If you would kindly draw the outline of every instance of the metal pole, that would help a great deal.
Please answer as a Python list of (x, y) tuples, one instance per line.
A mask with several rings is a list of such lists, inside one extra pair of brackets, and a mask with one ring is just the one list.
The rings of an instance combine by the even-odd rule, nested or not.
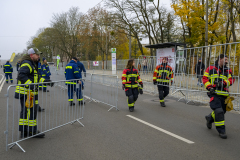
[(129, 40), (129, 59), (131, 59), (131, 31), (130, 29)]
[[(205, 46), (208, 46), (208, 0), (206, 0), (206, 18), (205, 31)], [(207, 53), (207, 52), (206, 51), (206, 53)], [(206, 64), (206, 63), (205, 62), (205, 64)]]

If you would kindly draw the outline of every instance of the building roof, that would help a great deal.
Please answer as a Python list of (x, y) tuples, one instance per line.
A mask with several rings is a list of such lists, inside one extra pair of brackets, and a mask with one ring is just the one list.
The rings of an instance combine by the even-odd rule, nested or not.
[(183, 43), (169, 42), (168, 43), (164, 43), (151, 45), (147, 45), (144, 47), (149, 48), (168, 48), (178, 46), (184, 46), (187, 44)]

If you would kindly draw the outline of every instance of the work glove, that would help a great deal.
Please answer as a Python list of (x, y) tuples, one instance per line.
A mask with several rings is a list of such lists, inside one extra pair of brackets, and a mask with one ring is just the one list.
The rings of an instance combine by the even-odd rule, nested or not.
[(122, 84), (122, 88), (124, 91), (125, 87), (125, 84)]
[(153, 81), (153, 84), (156, 85), (158, 83), (155, 81)]
[(208, 85), (207, 90), (210, 91), (210, 94), (214, 94), (215, 92), (215, 88), (212, 87), (214, 86), (209, 86)]
[(84, 77), (86, 77), (86, 73), (84, 73)]

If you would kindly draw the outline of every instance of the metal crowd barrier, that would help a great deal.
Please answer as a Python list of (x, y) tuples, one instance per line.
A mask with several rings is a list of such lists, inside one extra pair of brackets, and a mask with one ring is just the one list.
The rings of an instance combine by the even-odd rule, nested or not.
[[(99, 74), (94, 74), (94, 70), (93, 69), (93, 73), (86, 73), (86, 78), (82, 72), (82, 77), (84, 84), (84, 89), (85, 93), (84, 96), (86, 99), (88, 103), (93, 102), (102, 103), (111, 107), (108, 111), (109, 111), (114, 108), (117, 110), (119, 110), (117, 106), (118, 102), (118, 88), (119, 80), (117, 75), (110, 75), (104, 74), (104, 70), (103, 72), (99, 72)], [(64, 72), (57, 72), (60, 74), (56, 75), (56, 72), (52, 72), (52, 75), (55, 75), (51, 77), (55, 80), (58, 79), (65, 79), (64, 74)], [(68, 88), (64, 85), (59, 84), (58, 86), (63, 90), (67, 89)]]
[(1, 77), (0, 82), (0, 93), (1, 91), (3, 86), (5, 82), (5, 78), (6, 79), (4, 75), (2, 74), (0, 74)]
[[(7, 108), (6, 131), (5, 130), (6, 138), (6, 150), (13, 148), (16, 144), (24, 153), (26, 151), (20, 146), (20, 142), (24, 141), (31, 138), (38, 136), (43, 133), (46, 133), (64, 126), (68, 124), (72, 124), (76, 122), (83, 126), (85, 126), (79, 121), (83, 119), (84, 111), (84, 103), (79, 103), (78, 102), (77, 98), (81, 98), (75, 95), (72, 100), (75, 104), (74, 106), (70, 106), (69, 103), (68, 94), (67, 90), (61, 90), (59, 86), (65, 85), (65, 83), (71, 81), (62, 80), (58, 81), (39, 83), (34, 83), (33, 93), (39, 95), (37, 96), (35, 95), (33, 99), (33, 107), (28, 109), (25, 105), (30, 102), (27, 97), (31, 95), (29, 91), (26, 96), (24, 96), (20, 99), (15, 99), (15, 89), (20, 86), (21, 92), (28, 89), (26, 84), (18, 85), (11, 85), (8, 87), (6, 96), (7, 98)], [(54, 83), (54, 86), (48, 88), (50, 92), (48, 93), (38, 89), (36, 85), (40, 84), (45, 85), (52, 84), (50, 83)], [(39, 106), (46, 110), (43, 112), (38, 112)], [(26, 134), (22, 137), (19, 129)], [(69, 90), (75, 91), (75, 89), (69, 86)], [(84, 97), (84, 90), (82, 90), (82, 94)], [(20, 92), (16, 94), (20, 97)], [(40, 131), (40, 133), (36, 133), (36, 131)], [(83, 97), (83, 102), (86, 100)], [(38, 99), (38, 102), (34, 101)], [(22, 112), (22, 115), (19, 113)], [(21, 126), (24, 124), (24, 127)]]
[[(184, 68), (181, 70), (175, 70), (175, 77), (174, 84), (176, 88), (172, 95), (178, 94), (180, 98), (179, 100), (183, 99), (187, 102), (185, 103), (194, 102), (209, 103), (209, 99), (207, 95), (207, 91), (205, 88), (203, 83), (201, 82), (204, 74), (207, 68), (212, 65), (216, 65), (216, 61), (221, 53), (228, 58), (228, 64), (226, 64), (226, 67), (231, 68), (232, 72), (232, 76), (235, 80), (232, 86), (228, 87), (229, 91), (229, 95), (234, 97), (236, 99), (233, 101), (234, 109), (240, 111), (240, 95), (239, 88), (240, 80), (239, 82), (240, 72), (240, 65), (239, 61), (240, 51), (240, 42), (235, 42), (237, 43), (232, 43), (215, 45), (199, 47), (182, 49), (178, 50), (175, 59), (181, 59), (180, 54), (178, 53), (183, 53), (186, 61), (183, 60), (175, 65), (178, 68)], [(196, 73), (197, 69), (195, 68), (196, 64), (199, 64), (200, 68), (204, 71), (201, 73)], [(218, 93), (223, 93), (222, 89)], [(198, 60), (201, 59), (201, 62)]]
[[(175, 97), (179, 98), (179, 101), (184, 99), (186, 103), (194, 102), (198, 102), (208, 104), (209, 102), (209, 98), (207, 95), (207, 91), (202, 83), (198, 83), (199, 76), (202, 81), (203, 74), (208, 66), (214, 65), (217, 58), (221, 53), (228, 57), (229, 62), (227, 65), (227, 67), (231, 68), (233, 77), (234, 77), (235, 81), (233, 85), (229, 87), (229, 94), (235, 98), (234, 102), (233, 100), (234, 109), (240, 111), (240, 91), (239, 93), (240, 85), (239, 87), (240, 81), (239, 79), (240, 75), (240, 42), (235, 42), (237, 43), (232, 43), (216, 45), (199, 47), (182, 49), (177, 50), (174, 58), (176, 63), (175, 66), (173, 84), (169, 85), (170, 89), (170, 94)], [(140, 56), (135, 66), (139, 71), (140, 76), (144, 84), (145, 84), (143, 90), (150, 93), (154, 94), (158, 94), (157, 87), (152, 84), (153, 79), (153, 75), (156, 65), (156, 56), (145, 56), (146, 58), (144, 60), (144, 56)], [(200, 57), (202, 61), (201, 64), (203, 63), (205, 64), (205, 68), (202, 74), (195, 74), (195, 66), (198, 62)], [(158, 82), (157, 85), (165, 85), (161, 82)], [(142, 67), (144, 63), (147, 67)], [(223, 93), (222, 89), (219, 93)]]

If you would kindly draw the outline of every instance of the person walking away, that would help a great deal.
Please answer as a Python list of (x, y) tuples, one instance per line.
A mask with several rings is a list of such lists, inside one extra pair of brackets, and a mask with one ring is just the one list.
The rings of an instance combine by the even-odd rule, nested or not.
[(225, 118), (224, 114), (226, 113), (226, 106), (225, 101), (226, 99), (229, 95), (229, 86), (233, 85), (233, 84), (235, 80), (232, 76), (232, 72), (231, 69), (226, 66), (228, 63), (228, 58), (224, 54), (220, 54), (214, 65), (208, 67), (203, 76), (203, 82), (206, 88), (209, 92), (206, 94), (209, 96), (210, 100), (210, 107), (213, 111), (209, 115), (205, 116), (207, 128), (210, 129), (212, 128), (212, 123), (214, 122), (219, 135), (222, 139), (227, 139), (226, 131), (225, 126)]
[(77, 95), (77, 98), (79, 102), (79, 106), (81, 104), (85, 104), (85, 102), (83, 102), (82, 90), (84, 89), (84, 84), (82, 80), (82, 72), (84, 72), (84, 77), (86, 77), (86, 70), (83, 64), (84, 63), (81, 63), (78, 59), (77, 63), (78, 69), (79, 67), (79, 72), (81, 79), (81, 85), (80, 83), (76, 91)]
[[(37, 50), (39, 49), (33, 48), (28, 49), (28, 54), (23, 57), (22, 58), (18, 74), (17, 81), (18, 79), (18, 84), (26, 84), (26, 86), (17, 86), (15, 92), (15, 97), (16, 99), (20, 99), (21, 109), (19, 123), (19, 130), (21, 133), (21, 137), (23, 138), (27, 136), (32, 136), (38, 134), (40, 135), (34, 136), (38, 138), (42, 138), (46, 135), (43, 133), (39, 133), (41, 132), (37, 130), (37, 111), (39, 106), (38, 103), (38, 85), (32, 85), (30, 84), (35, 83), (44, 82), (44, 79), (39, 77), (38, 72), (37, 64), (39, 57), (39, 55), (43, 53)], [(34, 94), (34, 104), (32, 108), (27, 108), (25, 105), (28, 93), (30, 92)]]
[[(43, 60), (43, 65), (41, 67), (42, 74), (41, 74), (44, 79), (49, 80), (50, 80), (51, 73), (50, 70), (49, 66), (45, 57), (44, 59), (43, 57), (42, 62)], [(49, 92), (49, 90), (47, 90), (47, 88), (46, 84), (43, 84), (43, 88), (42, 86), (43, 90), (43, 92)]]
[(13, 83), (13, 81), (12, 74), (13, 70), (12, 66), (9, 62), (8, 60), (5, 65), (3, 67), (3, 71), (5, 74), (6, 79), (6, 83), (8, 83), (8, 76), (10, 79), (11, 83)]
[(168, 65), (168, 58), (166, 57), (164, 57), (162, 61), (162, 64), (158, 65), (155, 70), (153, 76), (153, 84), (156, 85), (157, 85), (159, 94), (160, 104), (162, 107), (166, 107), (164, 100), (167, 96), (169, 93), (169, 84), (170, 82), (173, 83), (173, 72), (171, 66)]
[[(142, 62), (143, 70), (143, 74), (146, 73), (147, 73), (147, 65), (148, 61), (147, 60), (145, 56)], [(145, 71), (145, 72), (144, 73), (144, 71)]]
[(141, 86), (142, 89), (143, 87), (143, 83), (139, 76), (138, 71), (134, 66), (135, 66), (135, 61), (133, 59), (129, 59), (126, 67), (123, 71), (122, 78), (122, 87), (123, 91), (125, 88), (125, 93), (128, 98), (128, 103), (129, 111), (132, 112), (134, 111), (134, 105), (138, 98), (139, 91), (138, 90), (138, 84), (142, 85)]
[(20, 61), (18, 61), (16, 66), (17, 72), (19, 69), (20, 65)]
[[(67, 64), (65, 70), (65, 74), (66, 80), (74, 80), (72, 81), (67, 81), (66, 84), (68, 87), (68, 100), (70, 104), (70, 106), (72, 106), (76, 104), (73, 101), (73, 95), (76, 90), (76, 85), (77, 83), (81, 84), (81, 81), (80, 80), (76, 80), (76, 79), (80, 79), (81, 78), (79, 73), (79, 69), (77, 65), (77, 63), (78, 59), (75, 57), (73, 57), (71, 61)], [(76, 99), (79, 101), (80, 103), (80, 99)], [(77, 98), (79, 98), (78, 96)]]
[(198, 81), (197, 85), (201, 85), (201, 88), (203, 86), (202, 79), (205, 68), (205, 66), (203, 62), (202, 63), (201, 58), (199, 58), (199, 60), (197, 64), (195, 66), (195, 74), (197, 75)]

